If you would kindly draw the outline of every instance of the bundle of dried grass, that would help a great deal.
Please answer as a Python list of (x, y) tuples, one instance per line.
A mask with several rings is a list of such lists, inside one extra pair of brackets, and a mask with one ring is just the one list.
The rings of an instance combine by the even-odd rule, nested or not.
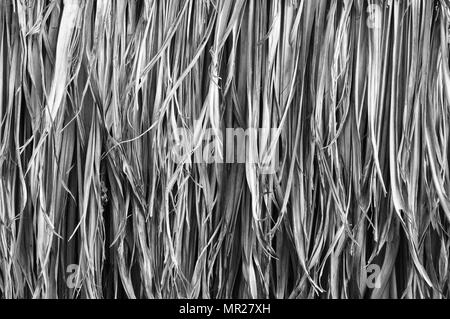
[[(282, 1), (260, 0), (142, 0), (2, 0), (0, 6), (0, 296), (4, 298), (347, 298), (449, 298), (450, 200), (450, 89), (449, 44), (450, 1), (446, 0), (300, 0)], [(243, 164), (200, 160), (195, 152), (209, 143), (217, 160), (229, 154), (230, 135), (221, 134), (228, 128), (274, 128), (248, 137)], [(173, 156), (173, 140), (188, 140), (192, 147), (179, 158)], [(279, 164), (271, 174), (262, 173), (261, 166), (274, 161)]]

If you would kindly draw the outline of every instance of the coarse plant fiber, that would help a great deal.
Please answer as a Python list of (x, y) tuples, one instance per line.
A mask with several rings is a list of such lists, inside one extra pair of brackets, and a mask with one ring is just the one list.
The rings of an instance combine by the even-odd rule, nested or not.
[[(450, 238), (450, 71), (449, 66), (450, 0), (234, 0), (0, 0), (0, 298), (446, 298), (450, 296), (449, 260)], [(216, 133), (228, 128), (276, 128), (273, 132), (248, 139), (248, 153), (261, 161), (257, 163), (204, 163), (192, 161), (193, 151), (177, 162), (171, 155), (171, 137), (188, 128), (193, 144), (200, 148), (210, 127)], [(276, 156), (279, 164), (274, 174), (262, 174), (258, 168)], [(376, 276), (376, 286), (371, 285), (371, 270)]]

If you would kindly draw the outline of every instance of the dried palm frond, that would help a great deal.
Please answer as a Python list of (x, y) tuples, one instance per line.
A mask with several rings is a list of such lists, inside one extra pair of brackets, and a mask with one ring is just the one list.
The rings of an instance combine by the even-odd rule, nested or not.
[[(0, 0), (0, 298), (450, 298), (449, 258), (450, 240), (450, 79), (449, 50), (450, 2), (446, 0), (234, 0), (141, 0)], [(261, 129), (257, 135), (247, 134), (245, 148), (241, 163), (225, 161), (237, 136), (224, 133), (229, 129)], [(189, 142), (182, 156), (175, 159), (173, 146), (181, 141)], [(206, 148), (214, 160), (205, 162), (198, 150)], [(261, 166), (279, 163), (271, 173), (262, 173)]]

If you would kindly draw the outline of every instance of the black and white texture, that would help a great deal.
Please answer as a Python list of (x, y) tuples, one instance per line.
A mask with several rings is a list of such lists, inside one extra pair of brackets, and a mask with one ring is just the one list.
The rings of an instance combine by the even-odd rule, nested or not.
[(446, 298), (450, 296), (449, 260), (450, 238), (450, 83), (449, 50), (450, 0), (0, 0), (0, 298)]

